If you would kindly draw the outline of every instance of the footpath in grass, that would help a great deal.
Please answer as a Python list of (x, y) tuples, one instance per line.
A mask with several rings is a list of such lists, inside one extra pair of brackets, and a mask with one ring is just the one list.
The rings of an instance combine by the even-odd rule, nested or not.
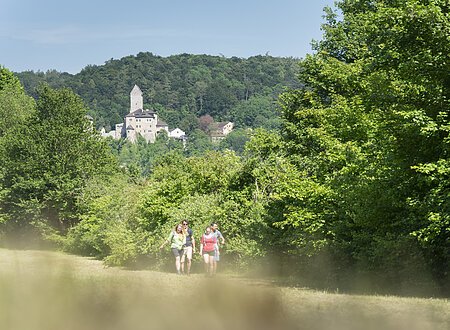
[(129, 329), (133, 330), (148, 329), (234, 329), (318, 329), (378, 329), (445, 330), (450, 329), (450, 302), (445, 299), (406, 298), (385, 296), (362, 296), (331, 293), (298, 288), (281, 287), (267, 283), (221, 275), (211, 279), (197, 273), (189, 277), (151, 271), (134, 271), (104, 267), (101, 261), (54, 252), (12, 250), (0, 249), (0, 329), (17, 330), (70, 330)]

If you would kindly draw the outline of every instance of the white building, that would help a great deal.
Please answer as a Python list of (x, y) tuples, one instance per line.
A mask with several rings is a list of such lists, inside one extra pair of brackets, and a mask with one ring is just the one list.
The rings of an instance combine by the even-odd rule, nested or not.
[(158, 132), (164, 130), (169, 133), (168, 125), (164, 122), (158, 119), (158, 115), (155, 111), (147, 109), (143, 109), (143, 98), (141, 89), (136, 84), (130, 93), (130, 110), (124, 119), (124, 123), (117, 124), (114, 131), (107, 133), (102, 132), (102, 136), (111, 136), (116, 139), (125, 138), (134, 143), (140, 134), (148, 143), (154, 143)]
[(175, 129), (169, 132), (168, 136), (172, 138), (179, 139), (184, 139), (186, 135), (186, 133), (180, 129), (178, 128)]

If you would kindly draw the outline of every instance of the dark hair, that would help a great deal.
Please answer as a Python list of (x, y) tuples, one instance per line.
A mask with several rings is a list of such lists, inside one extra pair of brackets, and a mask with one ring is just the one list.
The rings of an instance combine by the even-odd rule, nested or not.
[(185, 220), (182, 220), (182, 224), (187, 223), (185, 224), (189, 224), (189, 221), (187, 219), (183, 219)]

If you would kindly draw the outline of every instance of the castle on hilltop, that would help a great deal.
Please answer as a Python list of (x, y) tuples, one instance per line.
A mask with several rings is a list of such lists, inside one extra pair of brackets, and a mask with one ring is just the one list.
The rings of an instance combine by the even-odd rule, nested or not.
[[(185, 132), (178, 128), (170, 131), (167, 123), (159, 119), (156, 111), (143, 108), (143, 98), (141, 89), (135, 84), (130, 93), (130, 111), (125, 117), (123, 123), (115, 124), (115, 129), (107, 133), (103, 127), (100, 131), (102, 137), (111, 137), (115, 139), (125, 138), (134, 144), (140, 134), (148, 143), (154, 143), (158, 134), (163, 131), (167, 132), (169, 138), (181, 140), (185, 143), (187, 138)], [(211, 123), (210, 127), (209, 136), (210, 140), (214, 143), (221, 142), (233, 129), (234, 124), (231, 122), (219, 122), (217, 123)]]
[(156, 139), (157, 134), (162, 131), (166, 131), (169, 135), (169, 129), (167, 124), (163, 121), (158, 119), (158, 115), (155, 111), (143, 108), (143, 98), (141, 89), (136, 84), (130, 93), (130, 111), (125, 117), (123, 123), (115, 124), (115, 130), (106, 133), (103, 127), (100, 134), (103, 136), (110, 136), (116, 139), (125, 138), (134, 143), (137, 139), (138, 135), (140, 135), (149, 143), (154, 143)]

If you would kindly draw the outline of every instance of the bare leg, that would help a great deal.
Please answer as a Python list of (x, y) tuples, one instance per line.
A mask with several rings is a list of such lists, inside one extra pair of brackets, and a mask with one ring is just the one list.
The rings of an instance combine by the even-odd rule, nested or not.
[(209, 256), (209, 275), (214, 275), (214, 266), (215, 262), (214, 260), (214, 256)]
[[(190, 275), (191, 263), (191, 259), (187, 259), (187, 275)], [(184, 262), (183, 265), (184, 267)], [(184, 273), (184, 270), (183, 271)]]
[(177, 256), (175, 262), (177, 273), (180, 274), (180, 270), (181, 266), (180, 264), (181, 264), (180, 260), (180, 256)]
[(209, 273), (210, 261), (210, 256), (208, 254), (204, 254), (203, 256), (204, 260), (204, 266), (206, 275), (207, 274)]

